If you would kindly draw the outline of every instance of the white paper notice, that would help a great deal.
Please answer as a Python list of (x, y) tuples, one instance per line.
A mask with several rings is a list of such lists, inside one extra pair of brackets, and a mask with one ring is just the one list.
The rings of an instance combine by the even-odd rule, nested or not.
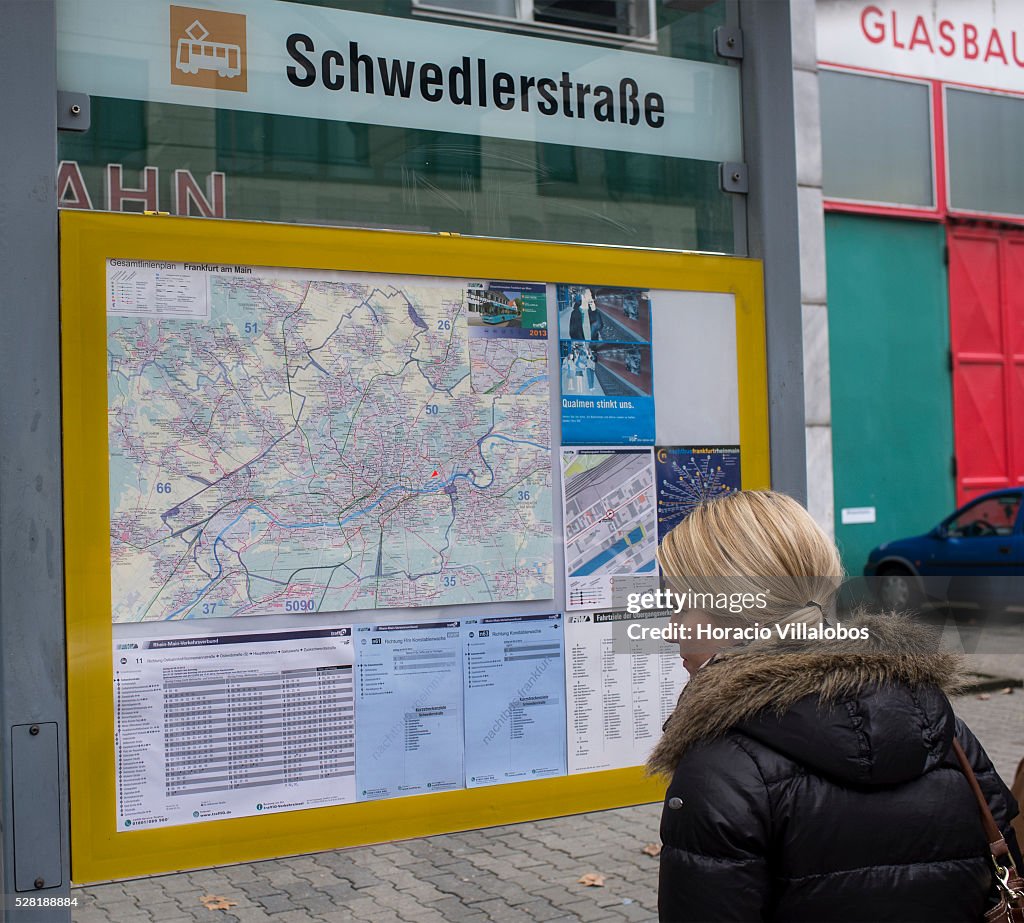
[(629, 624), (665, 626), (668, 622), (669, 612), (655, 611), (633, 615), (623, 612), (567, 615), (566, 623), (566, 681), (568, 716), (568, 770), (575, 773), (642, 765), (661, 735), (663, 725), (673, 711), (688, 675), (682, 664), (677, 646), (660, 640), (630, 640), (627, 634)]
[(196, 320), (208, 320), (210, 316), (209, 273), (221, 270), (232, 271), (231, 267), (139, 260), (107, 259), (106, 266), (107, 314), (120, 316), (157, 317)]
[(117, 783), (117, 829), (122, 832), (355, 801), (353, 654), (351, 627), (194, 637), (182, 636), (114, 642), (116, 779)]

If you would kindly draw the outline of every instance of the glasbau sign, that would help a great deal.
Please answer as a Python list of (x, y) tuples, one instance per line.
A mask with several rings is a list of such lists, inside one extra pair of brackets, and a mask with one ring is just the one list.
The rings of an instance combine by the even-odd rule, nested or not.
[(1019, 0), (894, 0), (890, 2), (853, 2), (846, 0), (817, 4), (818, 56), (822, 62), (854, 66), (895, 73), (1007, 90), (1024, 91), (1024, 4)]
[(174, 4), (159, 0), (58, 0), (59, 88), (94, 95), (546, 142), (717, 161), (741, 159), (738, 70), (734, 67), (410, 19), (320, 8), (277, 0), (219, 0), (215, 3)]

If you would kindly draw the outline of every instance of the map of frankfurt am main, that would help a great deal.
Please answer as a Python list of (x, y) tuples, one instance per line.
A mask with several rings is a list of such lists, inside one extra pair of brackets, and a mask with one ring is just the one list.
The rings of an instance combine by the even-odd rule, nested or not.
[(528, 393), (472, 388), (465, 280), (112, 259), (107, 261), (108, 417), (113, 622), (128, 622), (547, 599), (553, 596), (550, 405), (546, 377), (532, 382)]

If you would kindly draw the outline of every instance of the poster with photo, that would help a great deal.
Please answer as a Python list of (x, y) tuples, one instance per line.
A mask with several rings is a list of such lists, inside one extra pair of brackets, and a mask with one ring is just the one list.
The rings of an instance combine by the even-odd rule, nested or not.
[(700, 503), (741, 488), (740, 446), (677, 446), (673, 447), (656, 447), (655, 452), (655, 464), (657, 488), (658, 543)]
[(506, 338), (543, 340), (548, 337), (547, 288), (545, 283), (481, 280), (468, 283), (466, 293), (466, 314), (470, 337)]
[(648, 292), (638, 289), (603, 286), (559, 284), (556, 288), (559, 338), (559, 371), (562, 402), (562, 443), (572, 445), (596, 444), (623, 445), (653, 443), (655, 436), (655, 418), (651, 337), (651, 303)]

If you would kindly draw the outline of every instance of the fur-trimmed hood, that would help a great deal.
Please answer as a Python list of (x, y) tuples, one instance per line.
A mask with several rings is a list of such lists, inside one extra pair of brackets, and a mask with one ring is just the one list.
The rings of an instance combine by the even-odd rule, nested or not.
[(817, 772), (855, 785), (894, 785), (923, 773), (946, 755), (953, 737), (954, 719), (946, 696), (962, 685), (962, 657), (940, 649), (936, 632), (903, 616), (859, 614), (841, 623), (848, 628), (868, 628), (868, 640), (797, 641), (760, 641), (722, 653), (690, 679), (648, 763), (648, 771), (672, 776), (685, 753), (696, 745), (717, 738), (734, 729), (756, 739)]

